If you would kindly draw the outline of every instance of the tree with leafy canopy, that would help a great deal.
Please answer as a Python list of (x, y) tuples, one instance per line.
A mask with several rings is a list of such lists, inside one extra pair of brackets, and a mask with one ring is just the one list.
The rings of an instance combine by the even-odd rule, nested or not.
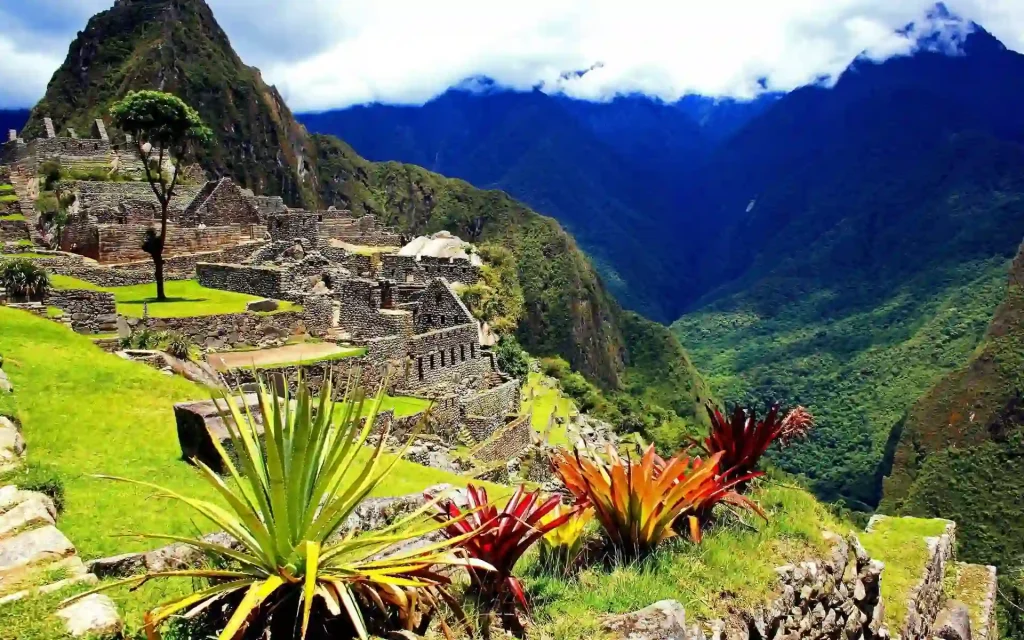
[[(133, 136), (137, 152), (144, 166), (147, 179), (161, 206), (160, 227), (159, 232), (150, 227), (141, 248), (153, 258), (158, 301), (165, 300), (163, 273), (163, 254), (166, 237), (169, 205), (177, 183), (182, 160), (198, 145), (207, 143), (212, 137), (212, 132), (202, 121), (197, 111), (176, 96), (160, 91), (145, 90), (131, 92), (109, 109), (114, 125), (125, 133)], [(173, 173), (168, 177), (163, 170), (165, 156), (172, 162)]]

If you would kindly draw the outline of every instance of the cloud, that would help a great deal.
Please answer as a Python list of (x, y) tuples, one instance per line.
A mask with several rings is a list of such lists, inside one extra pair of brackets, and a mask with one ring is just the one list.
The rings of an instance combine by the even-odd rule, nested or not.
[[(374, 101), (417, 104), (471, 77), (485, 76), (509, 87), (524, 89), (536, 86), (586, 99), (608, 99), (618, 93), (639, 92), (669, 100), (688, 93), (747, 98), (763, 90), (783, 91), (824, 78), (836, 78), (861, 52), (876, 60), (909, 53), (920, 36), (934, 32), (945, 34), (933, 42), (955, 43), (957, 31), (939, 15), (928, 16), (933, 0), (650, 0), (520, 0), (514, 3), (473, 0), (207, 0), (244, 61), (262, 68), (266, 80), (275, 83), (295, 110), (318, 110)], [(2, 0), (19, 6), (0, 10), (0, 24), (9, 16), (14, 26), (0, 35), (0, 88), (1, 102), (29, 104), (40, 95), (66, 50), (66, 45), (91, 13), (110, 5), (112, 0)], [(1019, 0), (950, 0), (947, 4), (953, 12), (984, 25), (1012, 49), (1024, 50), (1024, 3)], [(912, 32), (899, 31), (911, 21), (917, 25)]]

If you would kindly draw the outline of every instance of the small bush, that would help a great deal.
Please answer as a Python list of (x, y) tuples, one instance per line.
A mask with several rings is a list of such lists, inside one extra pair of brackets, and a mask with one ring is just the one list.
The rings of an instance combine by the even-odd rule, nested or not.
[(518, 379), (525, 380), (529, 372), (529, 354), (522, 348), (514, 337), (509, 335), (502, 337), (498, 343), (496, 351), (497, 363), (500, 369), (509, 375)]
[(19, 468), (0, 476), (0, 485), (12, 484), (23, 490), (43, 493), (52, 499), (58, 511), (63, 511), (65, 504), (65, 488), (63, 478), (55, 467), (40, 463), (30, 462)]
[(40, 266), (28, 259), (22, 258), (11, 259), (0, 263), (0, 282), (10, 296), (18, 298), (41, 299), (45, 296), (49, 286), (49, 278), (45, 270)]
[(177, 331), (172, 331), (165, 334), (165, 338), (163, 350), (172, 356), (181, 360), (188, 360), (194, 344), (189, 336)]
[(545, 375), (560, 380), (571, 373), (571, 365), (564, 359), (556, 356), (554, 357), (541, 358), (540, 362), (541, 372)]
[(133, 331), (129, 336), (121, 340), (121, 347), (125, 349), (133, 349), (154, 350), (158, 349), (167, 342), (167, 333), (156, 331), (144, 327)]

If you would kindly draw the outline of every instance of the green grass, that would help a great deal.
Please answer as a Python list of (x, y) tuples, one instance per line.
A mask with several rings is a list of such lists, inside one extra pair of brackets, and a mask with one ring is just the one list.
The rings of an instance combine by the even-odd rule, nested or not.
[[(114, 294), (119, 314), (132, 317), (142, 317), (143, 307), (147, 303), (150, 317), (169, 318), (202, 316), (244, 312), (248, 302), (262, 299), (254, 296), (204, 287), (194, 280), (172, 281), (165, 282), (165, 292), (169, 301), (155, 302), (156, 283), (118, 287), (100, 287), (73, 277), (51, 274), (51, 285), (58, 289), (83, 289), (107, 291)], [(292, 302), (281, 302), (278, 311), (290, 311), (298, 308)]]
[(524, 576), (527, 587), (536, 604), (536, 617), (542, 636), (558, 639), (599, 637), (599, 616), (637, 610), (663, 598), (679, 600), (686, 609), (688, 623), (724, 615), (732, 608), (743, 609), (768, 603), (777, 586), (776, 566), (822, 557), (830, 549), (821, 534), (824, 529), (843, 534), (851, 529), (850, 525), (837, 520), (806, 491), (764, 484), (752, 494), (769, 515), (768, 523), (746, 516), (752, 527), (743, 526), (728, 517), (709, 530), (700, 546), (681, 539), (642, 562), (610, 569), (592, 567), (569, 580), (546, 576), (535, 567), (532, 555), (516, 573)]
[(921, 579), (929, 556), (925, 538), (943, 535), (947, 521), (935, 519), (909, 518), (887, 518), (876, 524), (872, 532), (860, 535), (861, 542), (872, 557), (885, 563), (881, 586), (881, 596), (885, 606), (885, 620), (894, 633), (899, 631), (907, 615), (906, 604), (908, 593)]
[(5, 195), (10, 194), (15, 192), (14, 185), (7, 183), (0, 183), (0, 195)]
[(13, 194), (7, 194), (5, 195), (0, 195), (0, 204), (17, 203), (18, 199), (17, 195)]
[[(0, 216), (0, 221), (12, 222), (21, 221), (26, 221), (24, 214), (14, 214), (4, 215)], [(7, 202), (4, 198), (9, 196), (0, 196), (0, 203)]]
[[(578, 413), (572, 399), (563, 394), (554, 379), (548, 378), (539, 373), (533, 372), (529, 374), (524, 391), (524, 399), (521, 404), (521, 412), (532, 411), (531, 425), (538, 433), (544, 433), (547, 429), (552, 413), (557, 417), (564, 418), (567, 423), (571, 415)], [(548, 440), (551, 444), (563, 445), (568, 443), (567, 429), (565, 425), (556, 425), (552, 427)]]
[[(394, 416), (397, 418), (413, 415), (424, 411), (431, 405), (431, 401), (426, 399), (408, 396), (395, 396), (385, 395), (380, 408), (381, 411), (394, 410)], [(334, 411), (335, 419), (340, 419), (343, 415), (347, 407), (347, 403), (337, 402)], [(363, 415), (367, 414), (371, 408), (372, 399), (367, 399), (364, 404)]]
[(31, 252), (24, 252), (22, 253), (6, 254), (0, 253), (0, 259), (28, 259), (51, 258), (54, 256)]
[(967, 605), (971, 619), (972, 634), (977, 635), (984, 626), (985, 620), (983, 606), (984, 600), (988, 597), (989, 573), (986, 566), (956, 562), (951, 562), (947, 565), (946, 588), (946, 596), (960, 601)]
[[(43, 460), (63, 477), (67, 505), (59, 520), (60, 529), (73, 541), (84, 559), (152, 548), (160, 544), (119, 534), (145, 532), (193, 535), (195, 515), (166, 499), (154, 498), (149, 489), (94, 478), (99, 473), (149, 480), (157, 479), (162, 486), (199, 498), (218, 500), (197, 470), (180, 459), (172, 403), (209, 398), (207, 390), (179, 377), (166, 376), (142, 364), (126, 361), (97, 349), (88, 337), (77, 335), (62, 326), (21, 311), (0, 307), (0, 351), (5, 357), (4, 369), (17, 391), (13, 396), (0, 396), (0, 412), (19, 416), (29, 450), (29, 461)], [(464, 478), (402, 461), (377, 495), (406, 495), (442, 481), (464, 486)], [(191, 585), (187, 582), (148, 586), (134, 594), (114, 593), (132, 625), (140, 623), (142, 610)], [(0, 638), (50, 638), (56, 636), (30, 630), (38, 622), (31, 619), (35, 603), (0, 610)], [(410, 407), (410, 399), (395, 398), (394, 406)], [(16, 629), (15, 636), (4, 636), (8, 629)], [(209, 528), (199, 522), (201, 531)]]

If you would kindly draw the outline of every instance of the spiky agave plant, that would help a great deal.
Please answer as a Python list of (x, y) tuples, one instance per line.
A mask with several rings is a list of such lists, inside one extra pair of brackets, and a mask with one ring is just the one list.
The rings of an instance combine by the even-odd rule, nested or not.
[(799, 406), (782, 416), (778, 404), (772, 404), (763, 420), (759, 420), (754, 409), (747, 410), (739, 406), (735, 407), (731, 417), (727, 419), (716, 407), (709, 403), (706, 408), (711, 421), (710, 433), (702, 444), (708, 454), (722, 454), (720, 463), (724, 474), (731, 478), (745, 476), (755, 471), (758, 463), (772, 443), (778, 440), (785, 443), (805, 436), (813, 426), (813, 416), (804, 408)]
[(584, 455), (579, 452), (560, 451), (553, 458), (554, 470), (568, 490), (575, 496), (579, 504), (592, 506), (609, 542), (624, 556), (634, 557), (646, 554), (660, 543), (677, 535), (676, 523), (686, 521), (692, 533), (699, 524), (697, 513), (704, 503), (722, 491), (722, 484), (718, 475), (720, 453), (694, 467), (687, 456), (677, 456), (666, 461), (659, 459), (652, 444), (644, 452), (639, 460), (621, 457), (610, 445), (603, 456)]
[[(121, 478), (107, 477), (149, 487), (187, 505), (238, 541), (237, 549), (200, 540), (169, 535), (148, 535), (144, 537), (182, 542), (208, 553), (223, 570), (195, 569), (154, 572), (109, 584), (77, 597), (122, 585), (137, 587), (155, 578), (201, 578), (210, 585), (191, 595), (163, 603), (144, 617), (149, 638), (159, 638), (158, 626), (174, 614), (194, 615), (219, 599), (239, 600), (218, 638), (222, 640), (239, 638), (260, 607), (294, 597), (301, 608), (301, 637), (307, 634), (314, 600), (321, 599), (332, 616), (345, 614), (360, 637), (368, 637), (362, 606), (370, 602), (386, 610), (413, 606), (418, 591), (428, 599), (447, 579), (435, 569), (447, 566), (466, 566), (485, 571), (491, 567), (456, 551), (474, 532), (403, 552), (388, 554), (394, 546), (441, 528), (426, 515), (436, 506), (429, 504), (383, 529), (359, 535), (352, 531), (334, 541), (334, 535), (363, 499), (384, 481), (402, 456), (384, 461), (385, 432), (374, 449), (365, 448), (384, 394), (380, 392), (360, 425), (365, 402), (361, 393), (349, 394), (340, 420), (336, 424), (329, 375), (317, 402), (302, 379), (294, 399), (269, 394), (261, 379), (258, 392), (260, 424), (246, 406), (244, 415), (233, 398), (223, 393), (218, 400), (235, 454), (231, 457), (215, 436), (211, 438), (221, 457), (228, 482), (200, 461), (194, 462), (227, 506), (191, 498), (149, 483)], [(399, 611), (403, 619), (412, 619), (409, 611)], [(349, 389), (358, 387), (358, 380), (349, 380)]]
[(49, 286), (49, 277), (45, 269), (28, 259), (23, 257), (4, 261), (0, 259), (0, 283), (12, 297), (17, 297), (29, 299), (40, 299), (44, 297)]

